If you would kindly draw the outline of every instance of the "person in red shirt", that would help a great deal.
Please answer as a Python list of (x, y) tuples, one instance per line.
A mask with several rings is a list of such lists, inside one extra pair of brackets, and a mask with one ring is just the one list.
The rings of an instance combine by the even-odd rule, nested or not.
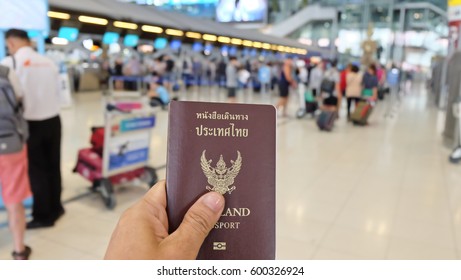
[(347, 84), (347, 74), (351, 71), (352, 65), (353, 64), (348, 64), (346, 68), (340, 73), (340, 85), (339, 83), (340, 92), (344, 98), (346, 92)]

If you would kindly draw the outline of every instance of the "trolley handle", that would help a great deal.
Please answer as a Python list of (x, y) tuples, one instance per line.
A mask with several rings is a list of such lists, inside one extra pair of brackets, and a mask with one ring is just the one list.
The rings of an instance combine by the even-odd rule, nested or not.
[(128, 114), (132, 112), (128, 110), (126, 110), (120, 109), (120, 108), (112, 104), (107, 104), (106, 109), (106, 110), (110, 112), (113, 111), (117, 111), (122, 113), (124, 114)]
[(121, 81), (134, 82), (143, 81), (145, 80), (144, 76), (110, 76), (109, 80), (112, 81)]
[(107, 112), (118, 112), (124, 114), (147, 114), (153, 114), (157, 111), (155, 110), (159, 107), (156, 107), (151, 104), (150, 109), (133, 109), (135, 110), (122, 109), (112, 104), (107, 104), (106, 107)]

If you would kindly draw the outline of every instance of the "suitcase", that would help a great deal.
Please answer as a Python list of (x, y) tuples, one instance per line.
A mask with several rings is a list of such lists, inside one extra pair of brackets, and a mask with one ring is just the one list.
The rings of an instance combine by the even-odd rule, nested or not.
[(96, 153), (101, 157), (102, 157), (104, 145), (105, 130), (104, 127), (92, 127), (91, 130), (92, 132), (90, 140), (90, 143), (92, 147), (92, 150)]
[(372, 105), (365, 101), (360, 101), (357, 105), (354, 111), (351, 116), (351, 121), (356, 125), (361, 125), (363, 126), (367, 124), (369, 116), (371, 115), (373, 109)]
[[(102, 157), (91, 148), (88, 148), (79, 150), (78, 155), (77, 163), (74, 169), (74, 173), (78, 173), (91, 182), (95, 182), (103, 179), (102, 172)], [(130, 181), (136, 178), (140, 178), (145, 172), (145, 168), (143, 167), (137, 169), (124, 172), (110, 177), (109, 179), (112, 184), (118, 184)]]
[(333, 129), (334, 123), (336, 119), (336, 112), (326, 111), (322, 111), (320, 115), (318, 116), (317, 121), (317, 125), (321, 131), (330, 131)]
[(91, 148), (88, 148), (79, 150), (78, 155), (77, 164), (73, 172), (78, 173), (88, 180), (92, 182), (102, 179), (102, 157)]

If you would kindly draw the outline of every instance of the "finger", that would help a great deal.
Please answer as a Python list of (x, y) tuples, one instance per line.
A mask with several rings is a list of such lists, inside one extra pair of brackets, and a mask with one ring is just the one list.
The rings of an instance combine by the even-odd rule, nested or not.
[(152, 215), (150, 216), (156, 217), (160, 221), (164, 228), (168, 229), (168, 221), (166, 211), (167, 202), (166, 195), (166, 184), (164, 180), (162, 180), (152, 187), (144, 196), (140, 203), (136, 204), (143, 209), (141, 214)]
[(165, 180), (161, 180), (156, 184), (144, 195), (143, 200), (143, 201), (152, 206), (156, 207), (161, 206), (162, 208), (166, 208), (167, 204), (166, 195), (166, 185)]
[(202, 244), (205, 239), (216, 223), (219, 219), (224, 208), (225, 201), (223, 196), (216, 192), (209, 192), (197, 200), (188, 211), (179, 227), (169, 238), (172, 238), (168, 241), (178, 246), (187, 254), (188, 258), (195, 259)]

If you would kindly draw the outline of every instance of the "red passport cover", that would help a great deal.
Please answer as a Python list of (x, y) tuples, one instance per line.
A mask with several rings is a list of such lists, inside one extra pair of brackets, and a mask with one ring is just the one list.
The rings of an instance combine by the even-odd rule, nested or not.
[(268, 105), (255, 105), (173, 101), (170, 106), (169, 113), (167, 170), (167, 208), (170, 233), (177, 229), (190, 206), (202, 195), (210, 191), (218, 191), (224, 195), (226, 202), (222, 216), (201, 247), (197, 259), (222, 260), (268, 260), (275, 259), (275, 210), (276, 118), (275, 107)]

